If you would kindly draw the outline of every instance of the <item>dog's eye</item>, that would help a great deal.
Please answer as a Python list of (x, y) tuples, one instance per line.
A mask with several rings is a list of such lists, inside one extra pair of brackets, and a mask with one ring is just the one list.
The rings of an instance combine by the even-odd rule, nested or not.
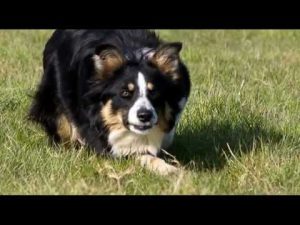
[(121, 96), (124, 98), (128, 98), (133, 94), (128, 90), (122, 90), (121, 92)]
[(155, 99), (159, 97), (160, 96), (158, 91), (154, 89), (152, 90), (148, 90), (148, 94), (151, 99)]

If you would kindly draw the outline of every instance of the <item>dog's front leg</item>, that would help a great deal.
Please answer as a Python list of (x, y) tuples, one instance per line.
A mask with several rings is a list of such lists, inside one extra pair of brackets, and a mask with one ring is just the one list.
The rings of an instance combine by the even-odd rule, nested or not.
[(148, 154), (144, 154), (146, 155), (141, 155), (137, 157), (137, 160), (140, 161), (141, 166), (142, 166), (152, 171), (161, 175), (166, 175), (177, 172), (178, 170), (178, 168), (169, 164), (165, 161), (162, 159), (155, 156)]

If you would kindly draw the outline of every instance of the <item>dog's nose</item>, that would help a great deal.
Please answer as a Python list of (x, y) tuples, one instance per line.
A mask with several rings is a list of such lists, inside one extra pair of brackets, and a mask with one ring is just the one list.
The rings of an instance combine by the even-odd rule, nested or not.
[(138, 119), (142, 122), (148, 122), (152, 119), (153, 115), (152, 111), (142, 108), (143, 109), (141, 109), (137, 111), (137, 115)]

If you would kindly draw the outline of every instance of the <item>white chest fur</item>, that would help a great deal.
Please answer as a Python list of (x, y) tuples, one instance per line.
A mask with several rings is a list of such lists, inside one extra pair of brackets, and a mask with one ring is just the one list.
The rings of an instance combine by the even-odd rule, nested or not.
[(111, 151), (114, 156), (123, 156), (135, 154), (139, 155), (141, 154), (150, 153), (156, 156), (161, 147), (163, 139), (165, 135), (158, 127), (154, 127), (148, 134), (142, 135), (136, 134), (126, 129), (117, 130), (110, 133), (108, 139), (109, 143), (112, 147)]

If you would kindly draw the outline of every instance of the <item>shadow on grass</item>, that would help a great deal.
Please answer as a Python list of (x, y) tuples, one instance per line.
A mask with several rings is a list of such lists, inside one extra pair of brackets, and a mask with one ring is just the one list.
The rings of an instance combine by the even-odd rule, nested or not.
[(183, 128), (179, 135), (176, 135), (174, 143), (169, 150), (170, 153), (174, 154), (179, 161), (184, 165), (188, 164), (192, 161), (194, 161), (196, 168), (202, 170), (210, 169), (221, 170), (226, 164), (226, 158), (224, 152), (230, 156), (227, 144), (228, 144), (233, 154), (238, 156), (242, 153), (248, 153), (256, 147), (258, 147), (263, 144), (278, 143), (284, 138), (284, 135), (278, 132), (274, 129), (267, 129), (264, 127), (269, 127), (263, 122), (265, 118), (257, 117), (245, 116), (238, 119), (238, 121), (234, 121), (227, 119), (218, 121), (214, 120), (201, 123), (199, 125)]

